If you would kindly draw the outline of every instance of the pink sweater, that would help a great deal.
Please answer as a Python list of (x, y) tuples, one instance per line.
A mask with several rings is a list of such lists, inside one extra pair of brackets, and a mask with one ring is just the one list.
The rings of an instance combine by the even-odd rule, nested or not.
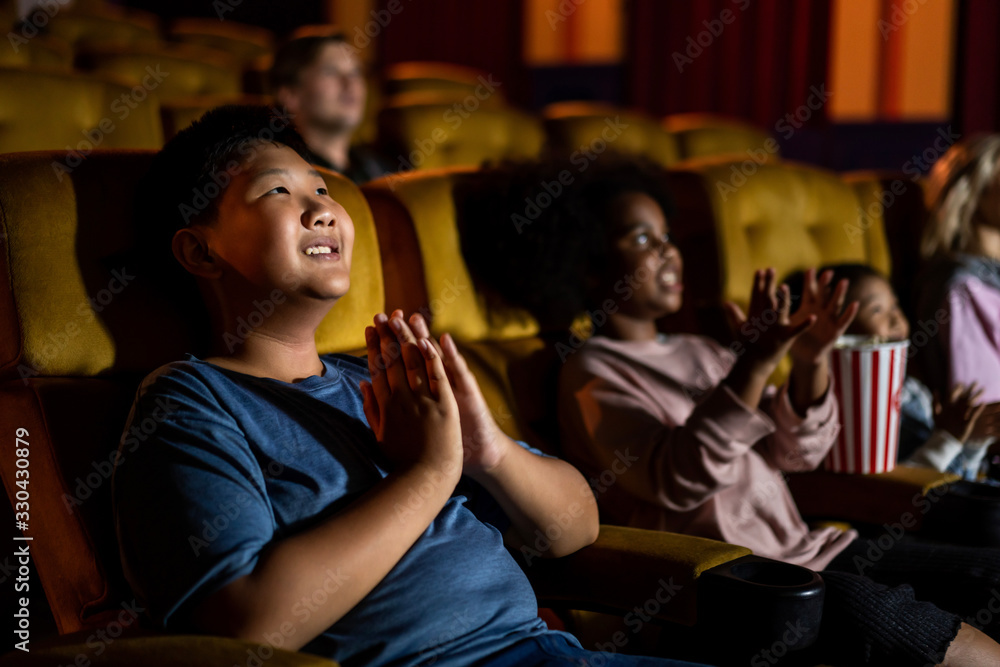
[(604, 519), (617, 524), (697, 535), (746, 546), (758, 554), (819, 570), (826, 566), (858, 533), (830, 528), (810, 531), (801, 517), (784, 480), (783, 472), (812, 470), (822, 461), (839, 432), (839, 415), (831, 390), (822, 403), (809, 409), (804, 419), (796, 415), (787, 395), (787, 385), (776, 391), (770, 387), (758, 410), (750, 410), (727, 385), (719, 385), (735, 363), (735, 355), (706, 337), (676, 334), (659, 341), (627, 342), (596, 336), (568, 358), (561, 374), (559, 407), (563, 454), (588, 475), (599, 501)]

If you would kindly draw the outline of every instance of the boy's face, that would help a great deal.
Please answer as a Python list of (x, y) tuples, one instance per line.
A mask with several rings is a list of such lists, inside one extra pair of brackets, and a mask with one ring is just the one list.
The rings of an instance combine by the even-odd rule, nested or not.
[(631, 298), (622, 299), (617, 288), (615, 290), (621, 311), (629, 316), (641, 319), (654, 319), (677, 312), (681, 308), (683, 293), (681, 253), (669, 239), (667, 220), (657, 201), (643, 192), (627, 192), (616, 198), (612, 205), (615, 218), (612, 222), (612, 266), (606, 287), (609, 293), (622, 280), (621, 290), (626, 283), (634, 290)]
[(220, 198), (216, 222), (205, 227), (205, 236), (211, 250), (225, 270), (233, 271), (262, 294), (269, 294), (276, 287), (290, 297), (300, 294), (313, 299), (336, 300), (348, 292), (354, 232), (353, 222), (343, 207), (328, 195), (323, 177), (290, 147), (269, 143), (255, 144), (254, 157), (232, 181)]
[(869, 276), (856, 281), (849, 289), (848, 300), (859, 300), (859, 310), (847, 333), (870, 336), (877, 336), (889, 341), (901, 341), (909, 338), (909, 325), (899, 306), (898, 301), (889, 283), (880, 277)]

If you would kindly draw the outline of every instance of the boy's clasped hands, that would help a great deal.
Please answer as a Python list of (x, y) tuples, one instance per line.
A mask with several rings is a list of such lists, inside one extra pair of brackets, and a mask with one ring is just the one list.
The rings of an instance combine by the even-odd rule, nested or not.
[(444, 473), (453, 473), (455, 482), (463, 472), (472, 475), (493, 469), (502, 461), (507, 440), (503, 438), (474, 377), (450, 335), (444, 334), (439, 341), (434, 340), (422, 315), (415, 313), (406, 321), (401, 310), (396, 310), (390, 316), (380, 313), (374, 317), (374, 326), (366, 327), (366, 344), (371, 383), (363, 382), (361, 386), (365, 414), (384, 452), (396, 466), (429, 465)]

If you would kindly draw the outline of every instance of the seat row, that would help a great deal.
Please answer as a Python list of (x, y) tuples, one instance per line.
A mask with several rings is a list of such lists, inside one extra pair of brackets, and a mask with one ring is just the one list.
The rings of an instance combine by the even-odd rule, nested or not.
[[(121, 570), (111, 518), (110, 478), (122, 427), (138, 381), (152, 370), (194, 348), (196, 315), (191, 302), (164, 297), (151, 289), (142, 258), (133, 253), (137, 223), (132, 217), (132, 192), (153, 151), (96, 151), (60, 178), (53, 177), (51, 164), (66, 155), (58, 151), (0, 155), (0, 276), (0, 420), (6, 433), (22, 432), (30, 445), (31, 517), (26, 533), (35, 537), (34, 562), (60, 632), (81, 642), (96, 628), (107, 627), (131, 598)], [(453, 187), (465, 168), (449, 168), (390, 176), (360, 189), (333, 173), (324, 174), (333, 197), (351, 214), (355, 227), (351, 290), (333, 309), (316, 334), (320, 352), (362, 353), (365, 327), (375, 312), (397, 308), (428, 314), (434, 333), (452, 332), (466, 355), (501, 426), (512, 435), (554, 451), (551, 380), (559, 365), (554, 349), (567, 333), (541, 331), (529, 316), (491, 311), (473, 284), (461, 254)], [(836, 175), (792, 163), (764, 163), (732, 193), (718, 187), (736, 163), (710, 163), (671, 172), (677, 194), (686, 193), (675, 226), (686, 252), (710, 239), (718, 255), (687, 281), (699, 292), (698, 306), (730, 294), (743, 297), (729, 266), (753, 266), (781, 254), (783, 270), (826, 261), (866, 261), (888, 269), (881, 219), (861, 224), (856, 188)], [(661, 579), (673, 577), (683, 592), (654, 615), (661, 621), (691, 625), (729, 604), (726, 585), (712, 604), (698, 594), (707, 578), (747, 581), (765, 559), (752, 560), (745, 548), (696, 538), (604, 526), (597, 544), (566, 560), (526, 567), (541, 600), (581, 609), (627, 611), (649, 599)], [(12, 505), (17, 499), (15, 443), (11, 437), (0, 444), (0, 474)], [(914, 480), (897, 480), (911, 496), (947, 479), (934, 474)], [(243, 652), (260, 648), (219, 640), (211, 650)], [(748, 615), (755, 595), (771, 595), (775, 587), (750, 585)], [(796, 576), (806, 592), (817, 585), (815, 575)], [(249, 325), (269, 314), (263, 306), (245, 316)], [(195, 640), (179, 638), (171, 650), (190, 650)], [(82, 647), (71, 643), (57, 655), (73, 657)], [(847, 233), (845, 225), (861, 226), (861, 236)]]

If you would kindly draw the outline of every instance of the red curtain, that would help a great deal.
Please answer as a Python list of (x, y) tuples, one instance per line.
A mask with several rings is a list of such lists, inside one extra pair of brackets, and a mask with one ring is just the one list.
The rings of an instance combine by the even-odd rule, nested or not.
[(525, 80), (522, 62), (522, 0), (490, 0), (484, 2), (461, 0), (380, 0), (378, 11), (387, 12), (393, 2), (401, 10), (390, 19), (383, 14), (386, 23), (379, 36), (379, 53), (381, 66), (413, 60), (449, 62), (478, 68), (492, 74), (501, 83), (505, 98), (520, 103), (525, 99)]
[(957, 48), (955, 63), (956, 71), (954, 95), (956, 123), (963, 134), (1000, 131), (1000, 42), (997, 38), (1000, 33), (1000, 4), (992, 0), (965, 0), (959, 3), (959, 18)]
[[(628, 86), (630, 103), (657, 116), (692, 111), (709, 111), (743, 118), (769, 128), (808, 100), (814, 85), (819, 89), (826, 80), (829, 36), (830, 0), (692, 0), (684, 2), (663, 2), (659, 0), (632, 0), (629, 7), (628, 32)], [(825, 107), (811, 114), (810, 123), (825, 119)]]

